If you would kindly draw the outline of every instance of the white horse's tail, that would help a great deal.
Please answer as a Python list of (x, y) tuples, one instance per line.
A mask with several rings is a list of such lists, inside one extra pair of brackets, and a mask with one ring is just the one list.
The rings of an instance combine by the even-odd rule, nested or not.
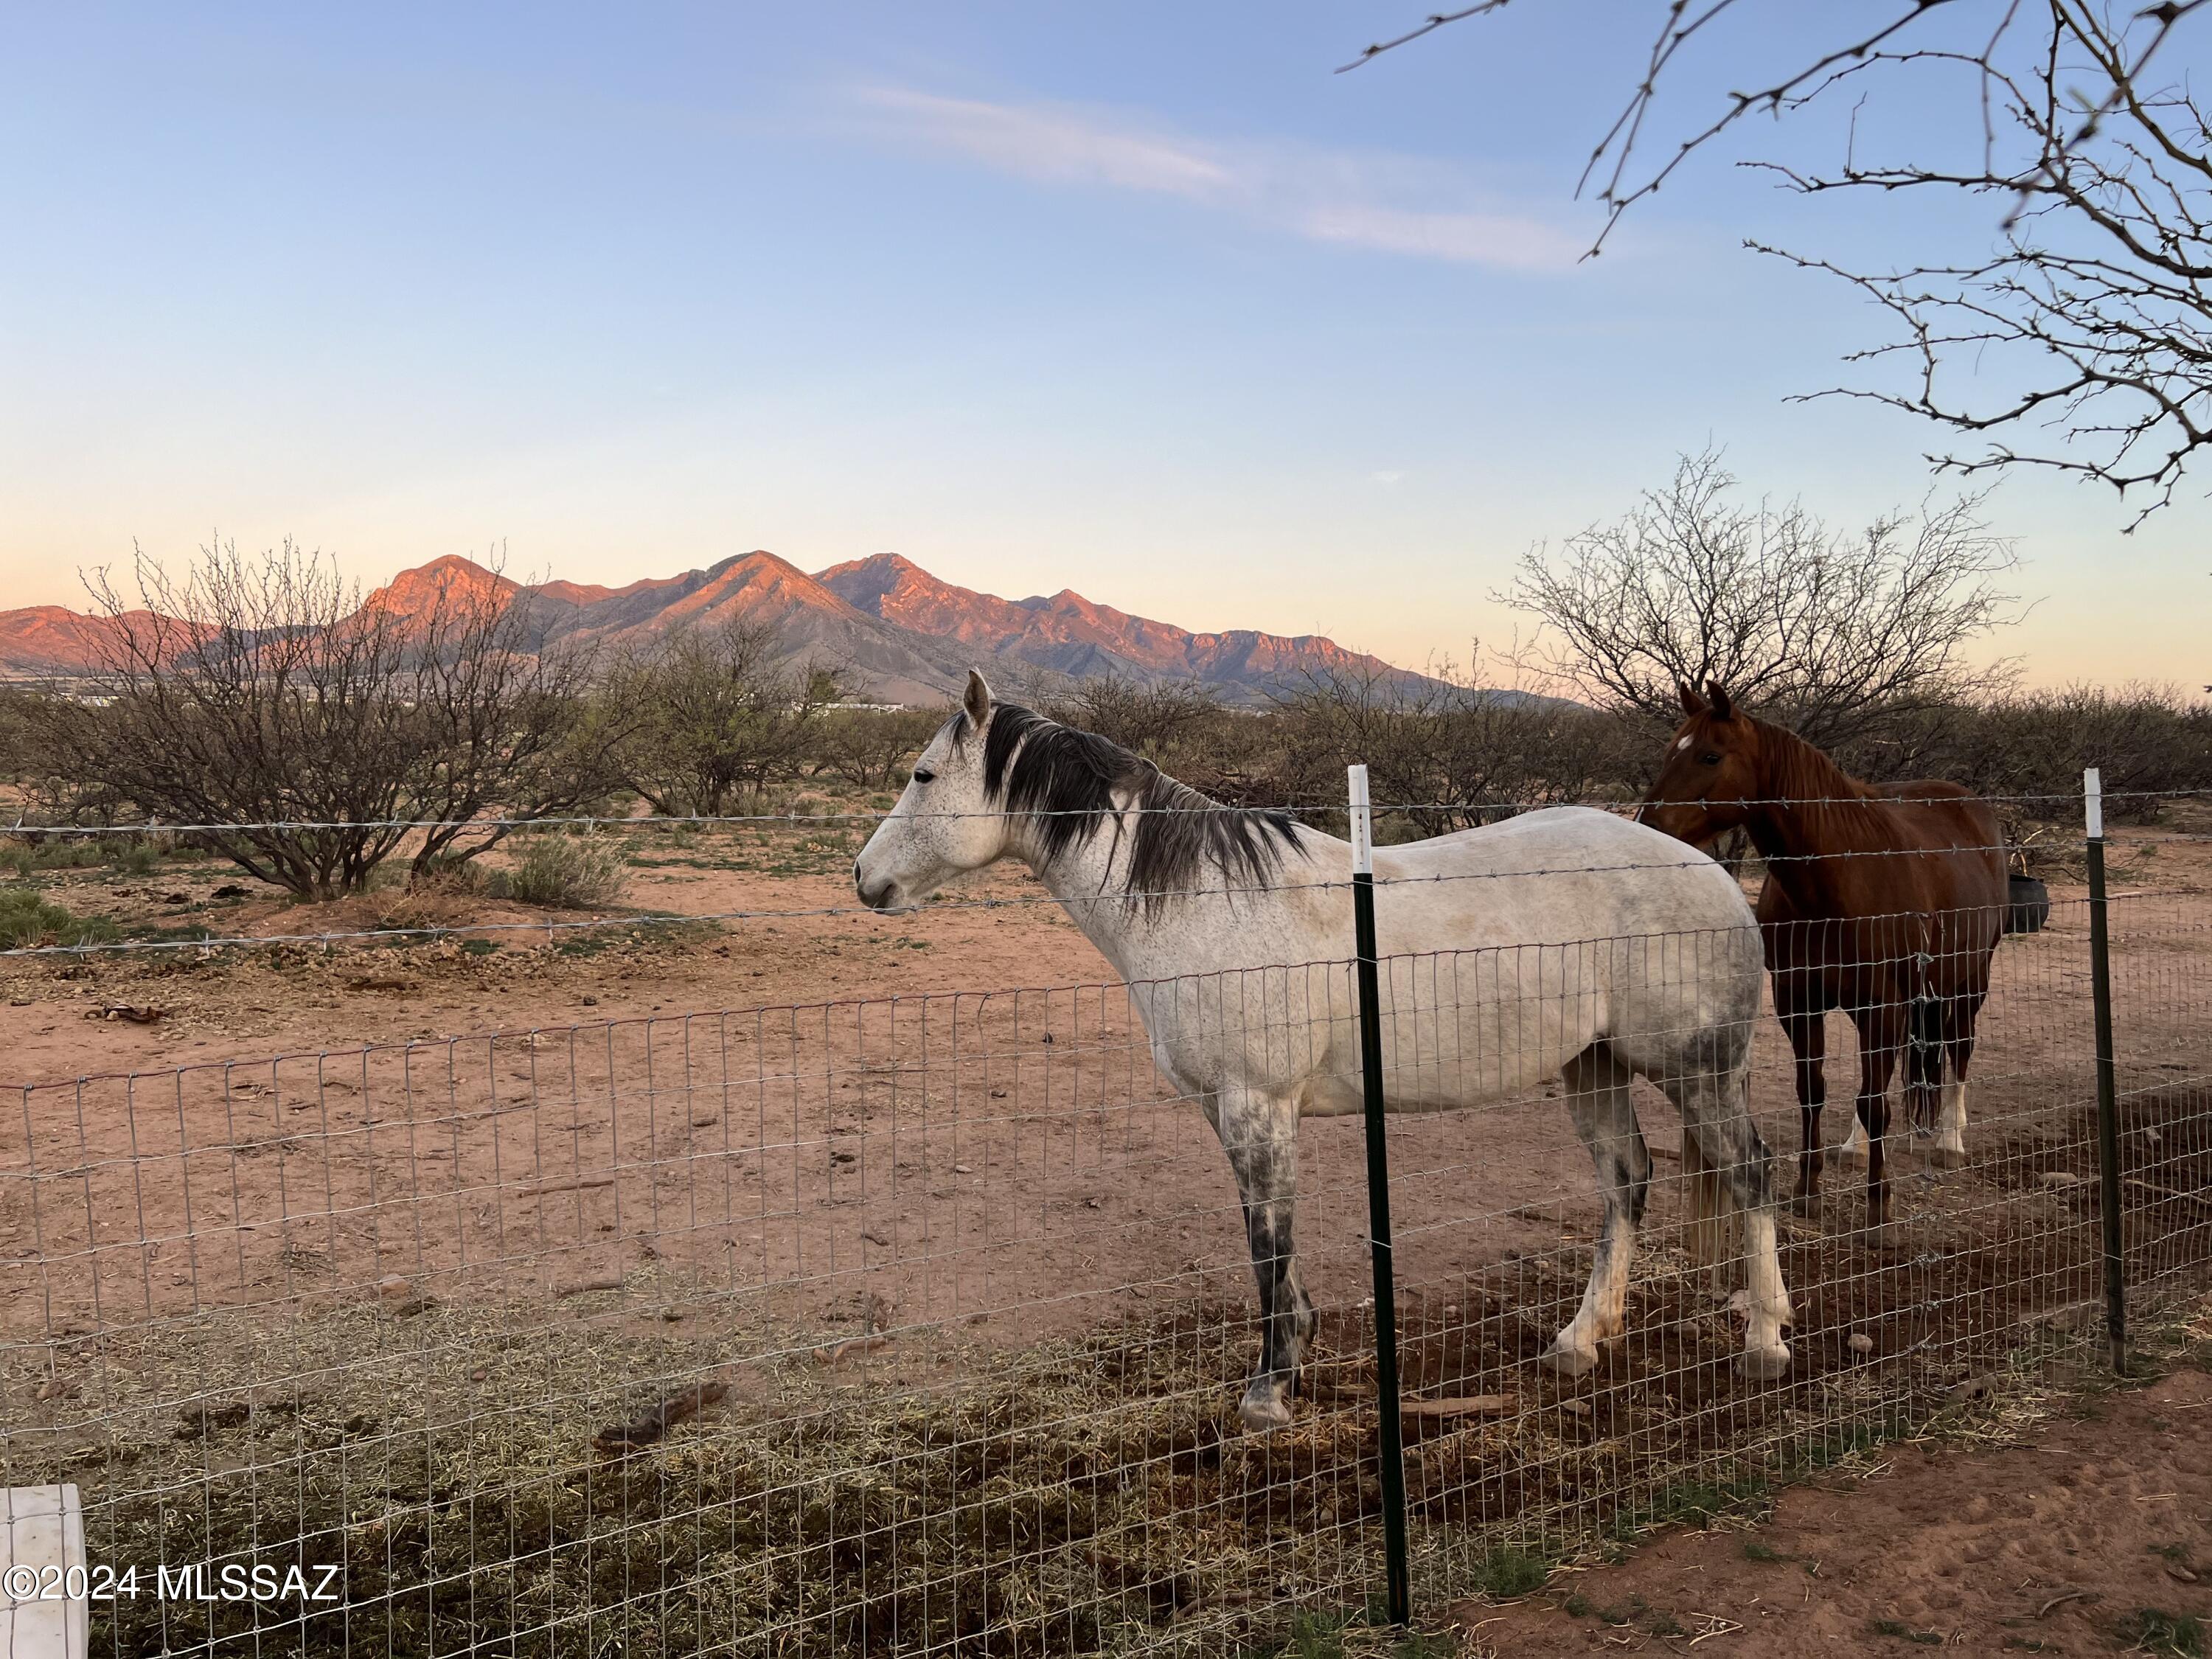
[(1690, 1216), (1686, 1244), (1694, 1266), (1723, 1270), (1742, 1254), (1741, 1215), (1722, 1170), (1708, 1163), (1697, 1134), (1686, 1124), (1681, 1141), (1680, 1161), (1689, 1187)]

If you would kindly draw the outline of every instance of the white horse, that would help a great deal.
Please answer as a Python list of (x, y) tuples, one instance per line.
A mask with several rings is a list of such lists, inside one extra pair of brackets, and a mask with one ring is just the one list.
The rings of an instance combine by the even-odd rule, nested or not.
[[(1740, 1243), (1748, 1306), (1741, 1370), (1767, 1379), (1787, 1370), (1789, 1304), (1778, 1264), (1768, 1153), (1747, 1111), (1748, 1049), (1765, 972), (1759, 936), (1742, 891), (1717, 863), (1661, 832), (1594, 809), (1557, 808), (1375, 854), (1376, 903), (1384, 981), (1385, 1091), (1391, 1111), (1451, 1109), (1498, 1102), (1557, 1075), (1604, 1193), (1603, 1224), (1581, 1308), (1543, 1358), (1551, 1368), (1577, 1376), (1596, 1363), (1598, 1342), (1622, 1333), (1630, 1262), (1652, 1166), (1629, 1093), (1633, 1075), (1649, 1077), (1679, 1109), (1698, 1217), (1692, 1247), (1716, 1262), (1728, 1237)], [(1181, 1091), (1199, 1098), (1229, 1158), (1240, 1190), (1264, 1323), (1262, 1351), (1240, 1410), (1251, 1429), (1282, 1426), (1313, 1319), (1292, 1247), (1298, 1118), (1362, 1110), (1348, 845), (1268, 811), (1222, 807), (1109, 741), (1004, 703), (972, 670), (963, 706), (927, 745), (902, 796), (854, 862), (859, 896), (879, 911), (909, 910), (950, 878), (1012, 856), (1029, 866), (1130, 986), (1159, 1068)]]

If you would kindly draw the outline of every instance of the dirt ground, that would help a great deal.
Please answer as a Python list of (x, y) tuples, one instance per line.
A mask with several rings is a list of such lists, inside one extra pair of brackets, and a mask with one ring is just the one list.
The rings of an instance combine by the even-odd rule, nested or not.
[(1509, 1656), (1685, 1652), (1902, 1655), (1922, 1644), (1985, 1654), (2203, 1653), (2212, 1601), (2212, 1376), (2191, 1369), (2146, 1387), (2081, 1398), (2023, 1443), (1990, 1448), (1941, 1441), (1893, 1443), (1871, 1479), (1809, 1482), (1785, 1491), (1764, 1523), (1674, 1532), (1638, 1550), (1623, 1564), (1556, 1574), (1542, 1593), (1507, 1607), (1464, 1606), (1455, 1613), (1468, 1652)]

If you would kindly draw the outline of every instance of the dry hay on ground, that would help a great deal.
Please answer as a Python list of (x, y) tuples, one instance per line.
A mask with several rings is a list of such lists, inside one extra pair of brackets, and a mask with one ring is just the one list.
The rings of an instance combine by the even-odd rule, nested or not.
[[(125, 1601), (98, 1609), (97, 1648), (124, 1656), (234, 1638), (264, 1654), (516, 1652), (841, 1654), (1112, 1652), (1188, 1642), (1194, 1651), (1267, 1650), (1296, 1612), (1358, 1609), (1379, 1580), (1377, 1420), (1359, 1309), (1328, 1313), (1295, 1426), (1272, 1437), (1236, 1432), (1232, 1402), (1254, 1344), (1246, 1309), (1193, 1303), (1088, 1336), (1007, 1352), (937, 1326), (901, 1332), (884, 1348), (827, 1364), (804, 1333), (718, 1326), (728, 1306), (664, 1265), (632, 1275), (620, 1292), (482, 1306), (352, 1305), (280, 1322), (212, 1315), (64, 1344), (40, 1403), (7, 1444), (11, 1480), (74, 1479), (86, 1489), (90, 1552), (112, 1565), (204, 1559), (343, 1564), (346, 1607), (314, 1612)], [(2094, 1220), (2035, 1189), (1894, 1249), (1874, 1253), (1850, 1232), (1799, 1227), (1785, 1264), (1800, 1296), (1796, 1368), (1779, 1387), (1733, 1375), (1739, 1324), (1677, 1251), (1656, 1239), (1631, 1298), (1630, 1334), (1590, 1377), (1561, 1384), (1530, 1364), (1577, 1295), (1587, 1255), (1572, 1249), (1506, 1261), (1407, 1295), (1403, 1343), (1409, 1393), (1514, 1395), (1510, 1411), (1424, 1426), (1408, 1452), (1418, 1584), (1431, 1605), (1661, 1522), (1758, 1504), (1776, 1483), (1849, 1460), (1938, 1417), (2016, 1410), (2052, 1358), (2078, 1345), (2062, 1314), (2094, 1282)], [(594, 1435), (702, 1378), (726, 1382), (727, 1399), (647, 1451), (608, 1458)], [(2026, 1239), (2004, 1236), (2011, 1203), (2039, 1206)], [(27, 1401), (41, 1378), (19, 1364), (0, 1388)], [(640, 1306), (684, 1308), (681, 1328), (639, 1316)]]

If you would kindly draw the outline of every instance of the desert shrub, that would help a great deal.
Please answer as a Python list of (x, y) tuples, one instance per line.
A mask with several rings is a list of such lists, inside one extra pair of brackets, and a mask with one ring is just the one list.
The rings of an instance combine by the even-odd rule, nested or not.
[(615, 721), (586, 716), (588, 658), (542, 638), (542, 617), (499, 574), (454, 560), (403, 599), (362, 593), (319, 556), (290, 544), (255, 557), (210, 546), (178, 578), (142, 555), (131, 599), (96, 579), (98, 659), (82, 678), (88, 696), (40, 695), (22, 706), (27, 770), (59, 817), (76, 822), (161, 821), (206, 826), (179, 839), (302, 898), (327, 899), (362, 890), (375, 867), (407, 842), (416, 866), (477, 854), (503, 838), (505, 820), (563, 812), (608, 787), (605, 758), (623, 734)]
[(2159, 816), (2163, 793), (2212, 787), (2212, 705), (2185, 703), (2172, 688), (2134, 685), (2109, 689), (2079, 685), (2004, 700), (1979, 711), (1963, 732), (1959, 769), (1971, 783), (1988, 793), (2055, 797), (2038, 808), (2034, 816), (2070, 817), (2085, 767), (2099, 767), (2110, 811), (2121, 821), (2148, 822)]
[(1392, 839), (1431, 836), (1493, 820), (1520, 805), (1624, 796), (1638, 753), (1632, 721), (1559, 700), (1478, 686), (1446, 668), (1423, 678), (1385, 671), (1314, 676), (1279, 693), (1269, 734), (1288, 793), (1302, 800), (1332, 803), (1344, 799), (1346, 765), (1364, 763), (1376, 803), (1401, 809), (1378, 815), (1378, 836)]
[(1110, 673), (1055, 687), (1037, 697), (1038, 711), (1061, 723), (1103, 736), (1124, 748), (1162, 763), (1223, 711), (1219, 690), (1194, 680), (1147, 684), (1119, 674)]
[(46, 901), (36, 890), (27, 888), (0, 889), (0, 950), (105, 943), (118, 936), (114, 925), (100, 918), (79, 918), (63, 907)]
[(628, 879), (628, 860), (617, 837), (611, 836), (583, 836), (555, 833), (529, 836), (521, 840), (514, 863), (506, 869), (487, 873), (485, 886), (489, 894), (520, 902), (555, 908), (599, 908), (619, 902)]
[(921, 708), (878, 709), (833, 708), (824, 712), (805, 736), (805, 769), (813, 776), (832, 775), (862, 789), (879, 789), (903, 784), (907, 768), (945, 719), (945, 710)]
[(101, 848), (92, 841), (82, 838), (57, 838), (29, 836), (11, 839), (0, 851), (0, 864), (22, 879), (46, 872), (96, 867), (104, 862)]
[(657, 813), (667, 816), (721, 816), (760, 798), (771, 785), (794, 781), (801, 775), (824, 711), (844, 693), (838, 671), (818, 662), (790, 662), (772, 625), (740, 617), (715, 626), (683, 629), (631, 653), (614, 666), (600, 698), (623, 734), (613, 753), (623, 782)]
[(2002, 802), (2008, 816), (2027, 820), (2077, 822), (2083, 769), (2099, 768), (2111, 817), (2124, 822), (2154, 821), (2172, 792), (2212, 788), (2212, 704), (2186, 700), (2172, 687), (2138, 684), (2111, 688), (2079, 685), (2008, 694), (1919, 712), (1893, 728), (1893, 741), (1838, 754), (1848, 769), (1875, 780), (1928, 776), (1946, 777)]

